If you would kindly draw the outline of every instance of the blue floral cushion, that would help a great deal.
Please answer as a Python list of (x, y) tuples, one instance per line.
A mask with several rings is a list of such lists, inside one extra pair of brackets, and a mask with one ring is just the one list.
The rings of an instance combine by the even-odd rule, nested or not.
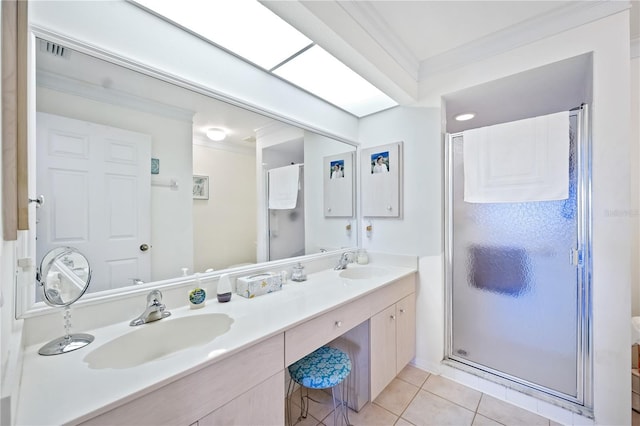
[(288, 367), (289, 372), (293, 380), (297, 383), (305, 387), (315, 389), (323, 389), (333, 387), (340, 383), (347, 377), (351, 370), (351, 362), (347, 354), (340, 350), (335, 348), (325, 346), (320, 348)]

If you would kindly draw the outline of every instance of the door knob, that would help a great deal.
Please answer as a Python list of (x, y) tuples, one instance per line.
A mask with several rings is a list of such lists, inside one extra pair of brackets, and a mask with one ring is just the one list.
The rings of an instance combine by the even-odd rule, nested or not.
[(41, 195), (34, 199), (30, 198), (28, 198), (28, 202), (31, 203), (36, 203), (36, 207), (41, 207), (44, 203), (45, 200), (43, 195)]
[(140, 250), (144, 252), (148, 250), (149, 250), (150, 246), (147, 244), (141, 244), (139, 248), (140, 248)]

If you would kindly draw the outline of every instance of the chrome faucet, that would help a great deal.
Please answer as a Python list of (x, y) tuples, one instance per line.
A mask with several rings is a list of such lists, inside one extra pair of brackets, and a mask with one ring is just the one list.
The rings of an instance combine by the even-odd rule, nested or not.
[(334, 270), (343, 270), (347, 268), (348, 263), (352, 262), (351, 261), (351, 253), (349, 252), (343, 252), (341, 256), (338, 263), (334, 268)]
[(166, 306), (162, 302), (162, 293), (158, 290), (152, 290), (147, 296), (147, 307), (141, 315), (130, 322), (130, 326), (136, 326), (159, 320), (167, 317), (171, 315), (171, 312), (165, 310)]

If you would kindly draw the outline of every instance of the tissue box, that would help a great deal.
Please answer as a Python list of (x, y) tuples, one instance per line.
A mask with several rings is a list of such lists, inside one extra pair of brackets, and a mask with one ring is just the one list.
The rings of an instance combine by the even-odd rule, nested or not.
[(264, 274), (260, 274), (237, 278), (236, 283), (236, 293), (241, 296), (251, 298), (276, 291), (282, 290), (282, 278), (280, 274), (262, 273)]

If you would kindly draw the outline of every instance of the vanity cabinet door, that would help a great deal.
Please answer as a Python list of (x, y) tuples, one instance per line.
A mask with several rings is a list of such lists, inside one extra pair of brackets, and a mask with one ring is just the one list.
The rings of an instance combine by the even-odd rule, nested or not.
[(415, 357), (416, 347), (416, 323), (415, 292), (396, 302), (397, 333), (396, 342), (397, 346), (396, 369), (397, 374)]
[(370, 318), (370, 360), (371, 400), (373, 401), (407, 364), (414, 358), (416, 349), (415, 300), (415, 293), (412, 293)]
[(371, 400), (373, 401), (396, 375), (396, 306), (394, 304), (370, 318), (370, 372)]
[(283, 402), (285, 397), (284, 386), (285, 379), (283, 370), (270, 378), (211, 413), (198, 421), (198, 426), (237, 425), (285, 425), (285, 419)]

